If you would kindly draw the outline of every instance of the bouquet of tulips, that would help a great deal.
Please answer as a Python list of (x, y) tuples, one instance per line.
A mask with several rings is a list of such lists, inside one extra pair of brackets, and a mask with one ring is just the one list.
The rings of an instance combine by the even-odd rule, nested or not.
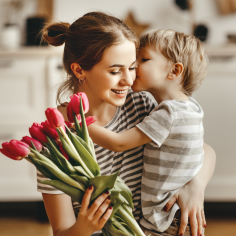
[[(118, 176), (119, 172), (106, 176), (100, 174), (100, 169), (97, 163), (93, 143), (88, 132), (87, 126), (96, 121), (96, 117), (89, 117), (85, 118), (84, 114), (89, 110), (89, 105), (87, 97), (85, 93), (79, 93), (72, 96), (69, 104), (67, 108), (67, 114), (70, 122), (65, 122), (61, 113), (55, 108), (48, 108), (45, 113), (48, 120), (39, 124), (35, 122), (29, 130), (31, 137), (24, 136), (21, 141), (13, 140), (3, 143), (0, 152), (13, 160), (20, 160), (24, 158), (35, 166), (43, 175), (49, 179), (40, 182), (54, 187), (69, 195), (73, 200), (81, 203), (84, 193), (89, 185), (93, 185), (94, 189), (91, 199), (92, 203), (100, 194), (109, 189), (111, 202), (113, 209), (112, 215), (105, 225), (102, 231), (105, 236), (116, 235), (145, 235), (135, 220), (132, 214), (133, 203), (132, 200), (132, 194), (130, 190), (120, 177)], [(74, 125), (76, 133), (72, 132), (70, 128)]]

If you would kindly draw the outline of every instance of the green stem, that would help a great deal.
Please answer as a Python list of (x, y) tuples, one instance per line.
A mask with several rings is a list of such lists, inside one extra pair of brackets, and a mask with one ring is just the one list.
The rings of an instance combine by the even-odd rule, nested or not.
[(124, 209), (122, 205), (121, 205), (117, 211), (116, 214), (117, 215), (124, 220), (127, 224), (130, 230), (131, 230), (138, 236), (146, 236), (134, 218)]
[[(76, 154), (78, 154), (73, 144), (66, 133), (65, 132), (63, 128), (61, 127), (58, 128), (65, 139), (70, 146)], [(83, 161), (79, 155), (77, 155), (78, 157), (78, 159), (81, 165), (84, 169), (90, 176), (92, 178), (94, 178), (94, 175), (93, 174), (88, 168)]]

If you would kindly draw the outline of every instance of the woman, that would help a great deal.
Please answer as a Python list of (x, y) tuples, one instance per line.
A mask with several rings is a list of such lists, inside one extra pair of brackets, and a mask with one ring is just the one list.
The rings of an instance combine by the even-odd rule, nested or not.
[[(59, 89), (58, 94), (59, 102), (61, 93), (66, 92), (72, 93), (85, 92), (89, 98), (90, 109), (86, 116), (96, 116), (98, 120), (97, 124), (117, 132), (132, 128), (150, 113), (155, 103), (144, 93), (133, 93), (130, 89), (135, 78), (136, 49), (138, 48), (138, 40), (132, 31), (122, 22), (116, 18), (100, 12), (91, 12), (78, 19), (71, 25), (64, 23), (52, 23), (44, 28), (43, 37), (48, 43), (54, 46), (59, 46), (65, 43), (63, 59), (64, 67), (68, 75), (68, 79)], [(38, 184), (38, 190), (42, 192), (47, 213), (55, 236), (75, 235), (86, 236), (102, 229), (104, 225), (111, 215), (112, 209), (109, 205), (110, 201), (108, 192), (103, 193), (90, 207), (89, 202), (93, 187), (89, 187), (86, 192), (79, 212), (77, 203), (73, 203), (73, 209), (70, 197), (46, 185)], [(200, 235), (202, 231), (201, 227), (205, 222), (203, 210), (203, 202), (204, 190), (214, 170), (215, 156), (214, 152), (209, 146), (205, 145), (206, 156), (203, 167), (196, 177), (190, 182), (177, 194), (170, 201), (166, 207), (168, 211), (177, 199), (182, 212), (181, 219), (180, 235), (184, 233), (189, 217), (193, 236)], [(131, 189), (133, 194), (134, 209), (133, 214), (138, 222), (141, 213), (140, 198), (143, 146), (125, 152), (115, 153), (107, 150), (94, 144), (98, 163), (101, 169), (101, 174), (110, 174), (120, 169), (120, 176)], [(196, 214), (201, 212), (203, 218), (196, 219)], [(66, 115), (65, 109), (60, 108), (61, 112)], [(73, 212), (78, 213), (77, 220)], [(38, 179), (43, 178), (39, 173)]]

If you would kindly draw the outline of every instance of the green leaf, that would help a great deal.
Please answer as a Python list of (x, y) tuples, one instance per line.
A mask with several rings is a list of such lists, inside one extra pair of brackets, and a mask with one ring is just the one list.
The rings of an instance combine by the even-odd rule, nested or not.
[(65, 171), (67, 174), (71, 174), (76, 173), (76, 171), (70, 163), (64, 156), (55, 146), (51, 140), (52, 139), (48, 138), (48, 142), (59, 163), (60, 163), (62, 167)]
[(73, 199), (73, 201), (79, 202), (81, 204), (84, 194), (84, 192), (76, 188), (72, 187), (69, 185), (59, 180), (46, 180), (42, 181), (39, 181), (39, 183), (41, 183), (49, 185), (54, 187), (62, 191), (68, 195)]
[(92, 185), (94, 188), (94, 190), (91, 197), (91, 201), (92, 201), (96, 198), (103, 192), (108, 189), (108, 190), (113, 188), (116, 181), (117, 177), (119, 173), (119, 171), (117, 171), (117, 172), (108, 176), (102, 175), (103, 176), (98, 176), (90, 179), (89, 185)]
[(81, 137), (82, 137), (83, 133), (82, 135), (82, 130), (79, 122), (75, 113), (73, 112), (74, 119), (74, 123), (76, 130), (77, 135)]
[(134, 234), (132, 234), (121, 224), (117, 221), (116, 224), (115, 224), (109, 220), (106, 223), (104, 228), (112, 235), (115, 236), (134, 236)]
[(59, 179), (64, 182), (72, 186), (73, 187), (80, 189), (84, 191), (85, 191), (84, 185), (83, 187), (80, 183), (79, 183), (63, 172), (57, 167), (54, 167), (43, 161), (38, 160), (43, 166)]
[(81, 174), (89, 178), (90, 178), (90, 177), (86, 171), (84, 170), (82, 166), (74, 166), (74, 169)]
[(77, 180), (78, 182), (83, 184), (85, 187), (86, 190), (89, 184), (89, 179), (88, 178), (84, 176), (80, 176), (76, 174), (71, 174), (70, 176)]
[(82, 136), (81, 136), (83, 139), (87, 144), (88, 146), (89, 144), (89, 135), (87, 127), (85, 118), (84, 113), (82, 101), (82, 97), (80, 97), (80, 112), (82, 123)]
[(100, 175), (100, 168), (99, 166), (90, 153), (85, 147), (84, 145), (86, 145), (88, 148), (88, 146), (83, 140), (83, 144), (81, 141), (80, 143), (79, 136), (77, 139), (76, 136), (72, 133), (70, 133), (70, 138), (76, 150), (83, 161), (88, 168), (93, 174), (95, 176)]
[(31, 139), (31, 144), (34, 149), (34, 150), (38, 151), (34, 144), (32, 140)]
[(115, 187), (114, 188), (121, 191), (120, 193), (128, 202), (131, 207), (134, 208), (133, 203), (132, 197), (132, 193), (128, 186), (126, 185), (122, 179), (118, 176), (117, 180), (115, 184)]
[(58, 179), (54, 177), (56, 176), (52, 176), (54, 175), (50, 173), (44, 166), (39, 163), (37, 159), (33, 158), (32, 156), (28, 156), (28, 157), (32, 163), (33, 164), (35, 165), (36, 169), (42, 173), (45, 177), (52, 179)]
[(80, 165), (80, 161), (78, 157), (78, 153), (75, 153), (74, 151), (64, 138), (60, 132), (60, 131), (57, 130), (59, 137), (61, 141), (63, 147), (67, 154), (76, 161), (77, 164)]

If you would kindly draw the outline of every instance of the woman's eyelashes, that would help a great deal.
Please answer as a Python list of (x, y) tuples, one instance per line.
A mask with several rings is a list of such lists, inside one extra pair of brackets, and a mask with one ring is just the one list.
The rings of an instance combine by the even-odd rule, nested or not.
[[(110, 71), (110, 74), (115, 75), (121, 74), (122, 70), (118, 70), (120, 71)], [(135, 66), (130, 68), (129, 67), (129, 71), (134, 71), (138, 68)]]

